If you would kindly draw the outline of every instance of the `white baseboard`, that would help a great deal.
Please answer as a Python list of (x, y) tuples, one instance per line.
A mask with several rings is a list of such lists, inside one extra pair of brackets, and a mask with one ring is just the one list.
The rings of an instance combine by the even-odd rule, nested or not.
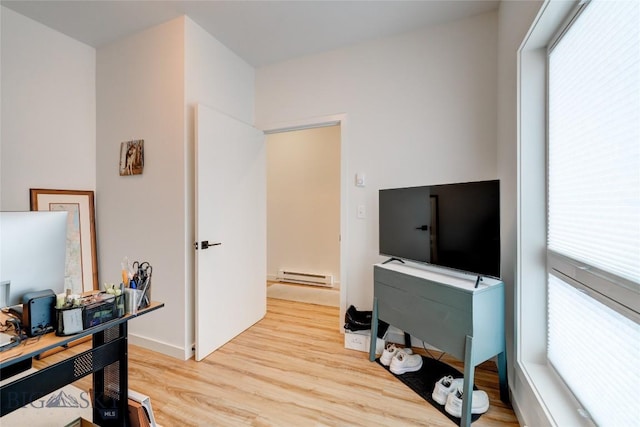
[(182, 360), (187, 360), (194, 354), (190, 349), (186, 349), (142, 336), (130, 333), (128, 336), (128, 343), (139, 346), (154, 351)]
[[(267, 277), (267, 281), (277, 282), (278, 280), (277, 275), (268, 274)], [(340, 282), (338, 281), (334, 281), (333, 284), (334, 285), (330, 288), (338, 290), (340, 289)]]

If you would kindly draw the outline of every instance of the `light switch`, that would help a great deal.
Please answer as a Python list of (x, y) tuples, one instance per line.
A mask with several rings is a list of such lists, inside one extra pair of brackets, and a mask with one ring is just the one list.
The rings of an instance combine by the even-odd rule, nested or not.
[(358, 205), (357, 210), (357, 217), (358, 219), (362, 219), (366, 218), (366, 212), (365, 205)]
[(364, 187), (365, 185), (365, 177), (364, 173), (356, 173), (356, 186), (360, 187)]

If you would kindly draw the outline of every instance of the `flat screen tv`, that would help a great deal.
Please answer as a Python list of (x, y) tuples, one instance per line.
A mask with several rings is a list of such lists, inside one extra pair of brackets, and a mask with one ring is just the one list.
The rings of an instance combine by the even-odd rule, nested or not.
[(500, 225), (499, 180), (472, 182), (379, 190), (379, 251), (382, 256), (431, 264), (483, 276), (500, 277)]

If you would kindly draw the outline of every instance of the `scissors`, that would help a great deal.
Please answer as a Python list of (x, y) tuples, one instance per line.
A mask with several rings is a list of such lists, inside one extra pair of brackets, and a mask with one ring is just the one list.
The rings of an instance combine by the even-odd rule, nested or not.
[(152, 268), (150, 264), (146, 261), (142, 262), (135, 261), (132, 266), (134, 270), (134, 276), (138, 278), (138, 282), (137, 280), (136, 283), (144, 281), (145, 277), (151, 276)]
[(141, 262), (135, 261), (132, 266), (135, 271), (134, 275), (134, 279), (136, 283), (138, 289), (142, 289), (142, 294), (141, 299), (139, 303), (139, 308), (148, 306), (150, 302), (147, 292), (149, 286), (152, 273), (152, 266), (147, 262)]

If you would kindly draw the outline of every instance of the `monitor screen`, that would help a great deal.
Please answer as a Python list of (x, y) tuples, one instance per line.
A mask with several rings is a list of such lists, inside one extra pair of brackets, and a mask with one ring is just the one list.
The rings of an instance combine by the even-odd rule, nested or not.
[(500, 277), (500, 223), (499, 180), (379, 190), (379, 250), (381, 255), (436, 265), (481, 275)]
[(57, 293), (64, 293), (67, 227), (67, 212), (30, 211), (26, 212), (0, 212), (0, 282), (9, 282), (9, 298), (5, 305), (9, 306), (20, 304), (25, 293), (50, 289)]

